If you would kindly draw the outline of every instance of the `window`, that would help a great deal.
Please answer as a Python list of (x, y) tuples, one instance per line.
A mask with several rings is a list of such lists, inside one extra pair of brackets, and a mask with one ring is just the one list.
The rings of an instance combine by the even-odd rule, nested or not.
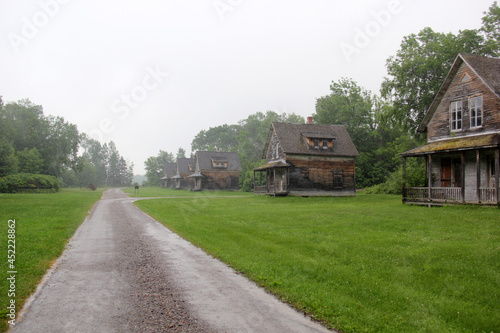
[(461, 130), (462, 128), (462, 101), (456, 101), (451, 103), (450, 110), (450, 126), (452, 131)]
[(328, 140), (323, 140), (322, 145), (324, 150), (328, 149)]
[(470, 115), (470, 119), (471, 127), (481, 127), (482, 125), (482, 96), (478, 96), (470, 98), (469, 103)]
[(314, 140), (314, 147), (315, 149), (319, 149), (319, 140), (315, 139), (317, 140)]

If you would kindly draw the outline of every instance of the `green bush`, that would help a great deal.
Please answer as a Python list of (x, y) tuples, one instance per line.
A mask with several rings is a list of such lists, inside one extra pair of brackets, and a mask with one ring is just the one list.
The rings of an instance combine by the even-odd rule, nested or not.
[(0, 178), (0, 193), (15, 193), (19, 191), (28, 191), (33, 192), (46, 191), (55, 192), (59, 191), (60, 185), (58, 179), (54, 176), (38, 174), (22, 173), (7, 176)]
[[(403, 182), (403, 173), (402, 166), (395, 171), (389, 175), (388, 179), (383, 183), (367, 188), (366, 191), (367, 194), (402, 194)], [(407, 161), (406, 176), (405, 183), (406, 181), (406, 187), (410, 187), (425, 186), (425, 166), (422, 162), (416, 159), (412, 159)]]

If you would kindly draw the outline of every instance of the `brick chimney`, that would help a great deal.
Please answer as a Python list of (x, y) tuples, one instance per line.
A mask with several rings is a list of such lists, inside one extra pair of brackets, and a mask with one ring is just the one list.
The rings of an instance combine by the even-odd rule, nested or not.
[(307, 124), (313, 124), (313, 117), (312, 116), (308, 116), (307, 119)]

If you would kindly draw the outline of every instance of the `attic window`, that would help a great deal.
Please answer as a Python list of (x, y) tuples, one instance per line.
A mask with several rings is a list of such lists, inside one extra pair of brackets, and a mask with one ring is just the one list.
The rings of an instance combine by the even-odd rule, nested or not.
[(223, 160), (216, 160), (212, 159), (212, 167), (215, 168), (227, 168), (228, 164), (228, 162)]
[(465, 74), (460, 82), (462, 83), (467, 82), (471, 80), (470, 76), (467, 74)]

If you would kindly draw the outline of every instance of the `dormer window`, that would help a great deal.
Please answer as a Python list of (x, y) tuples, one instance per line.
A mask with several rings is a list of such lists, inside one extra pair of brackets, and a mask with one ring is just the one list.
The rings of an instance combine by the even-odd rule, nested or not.
[(481, 95), (479, 96), (471, 97), (469, 100), (470, 122), (471, 129), (472, 128), (481, 127), (482, 125), (482, 108), (483, 110), (482, 102), (482, 97)]
[(212, 159), (212, 167), (215, 168), (227, 168), (228, 166), (228, 162), (226, 160), (222, 160)]
[(462, 101), (456, 101), (451, 103), (450, 108), (450, 127), (452, 131), (462, 130)]
[(322, 145), (323, 143), (323, 148), (324, 150), (328, 149), (328, 140), (323, 140)]
[(319, 140), (314, 140), (314, 147), (315, 149), (319, 149)]

